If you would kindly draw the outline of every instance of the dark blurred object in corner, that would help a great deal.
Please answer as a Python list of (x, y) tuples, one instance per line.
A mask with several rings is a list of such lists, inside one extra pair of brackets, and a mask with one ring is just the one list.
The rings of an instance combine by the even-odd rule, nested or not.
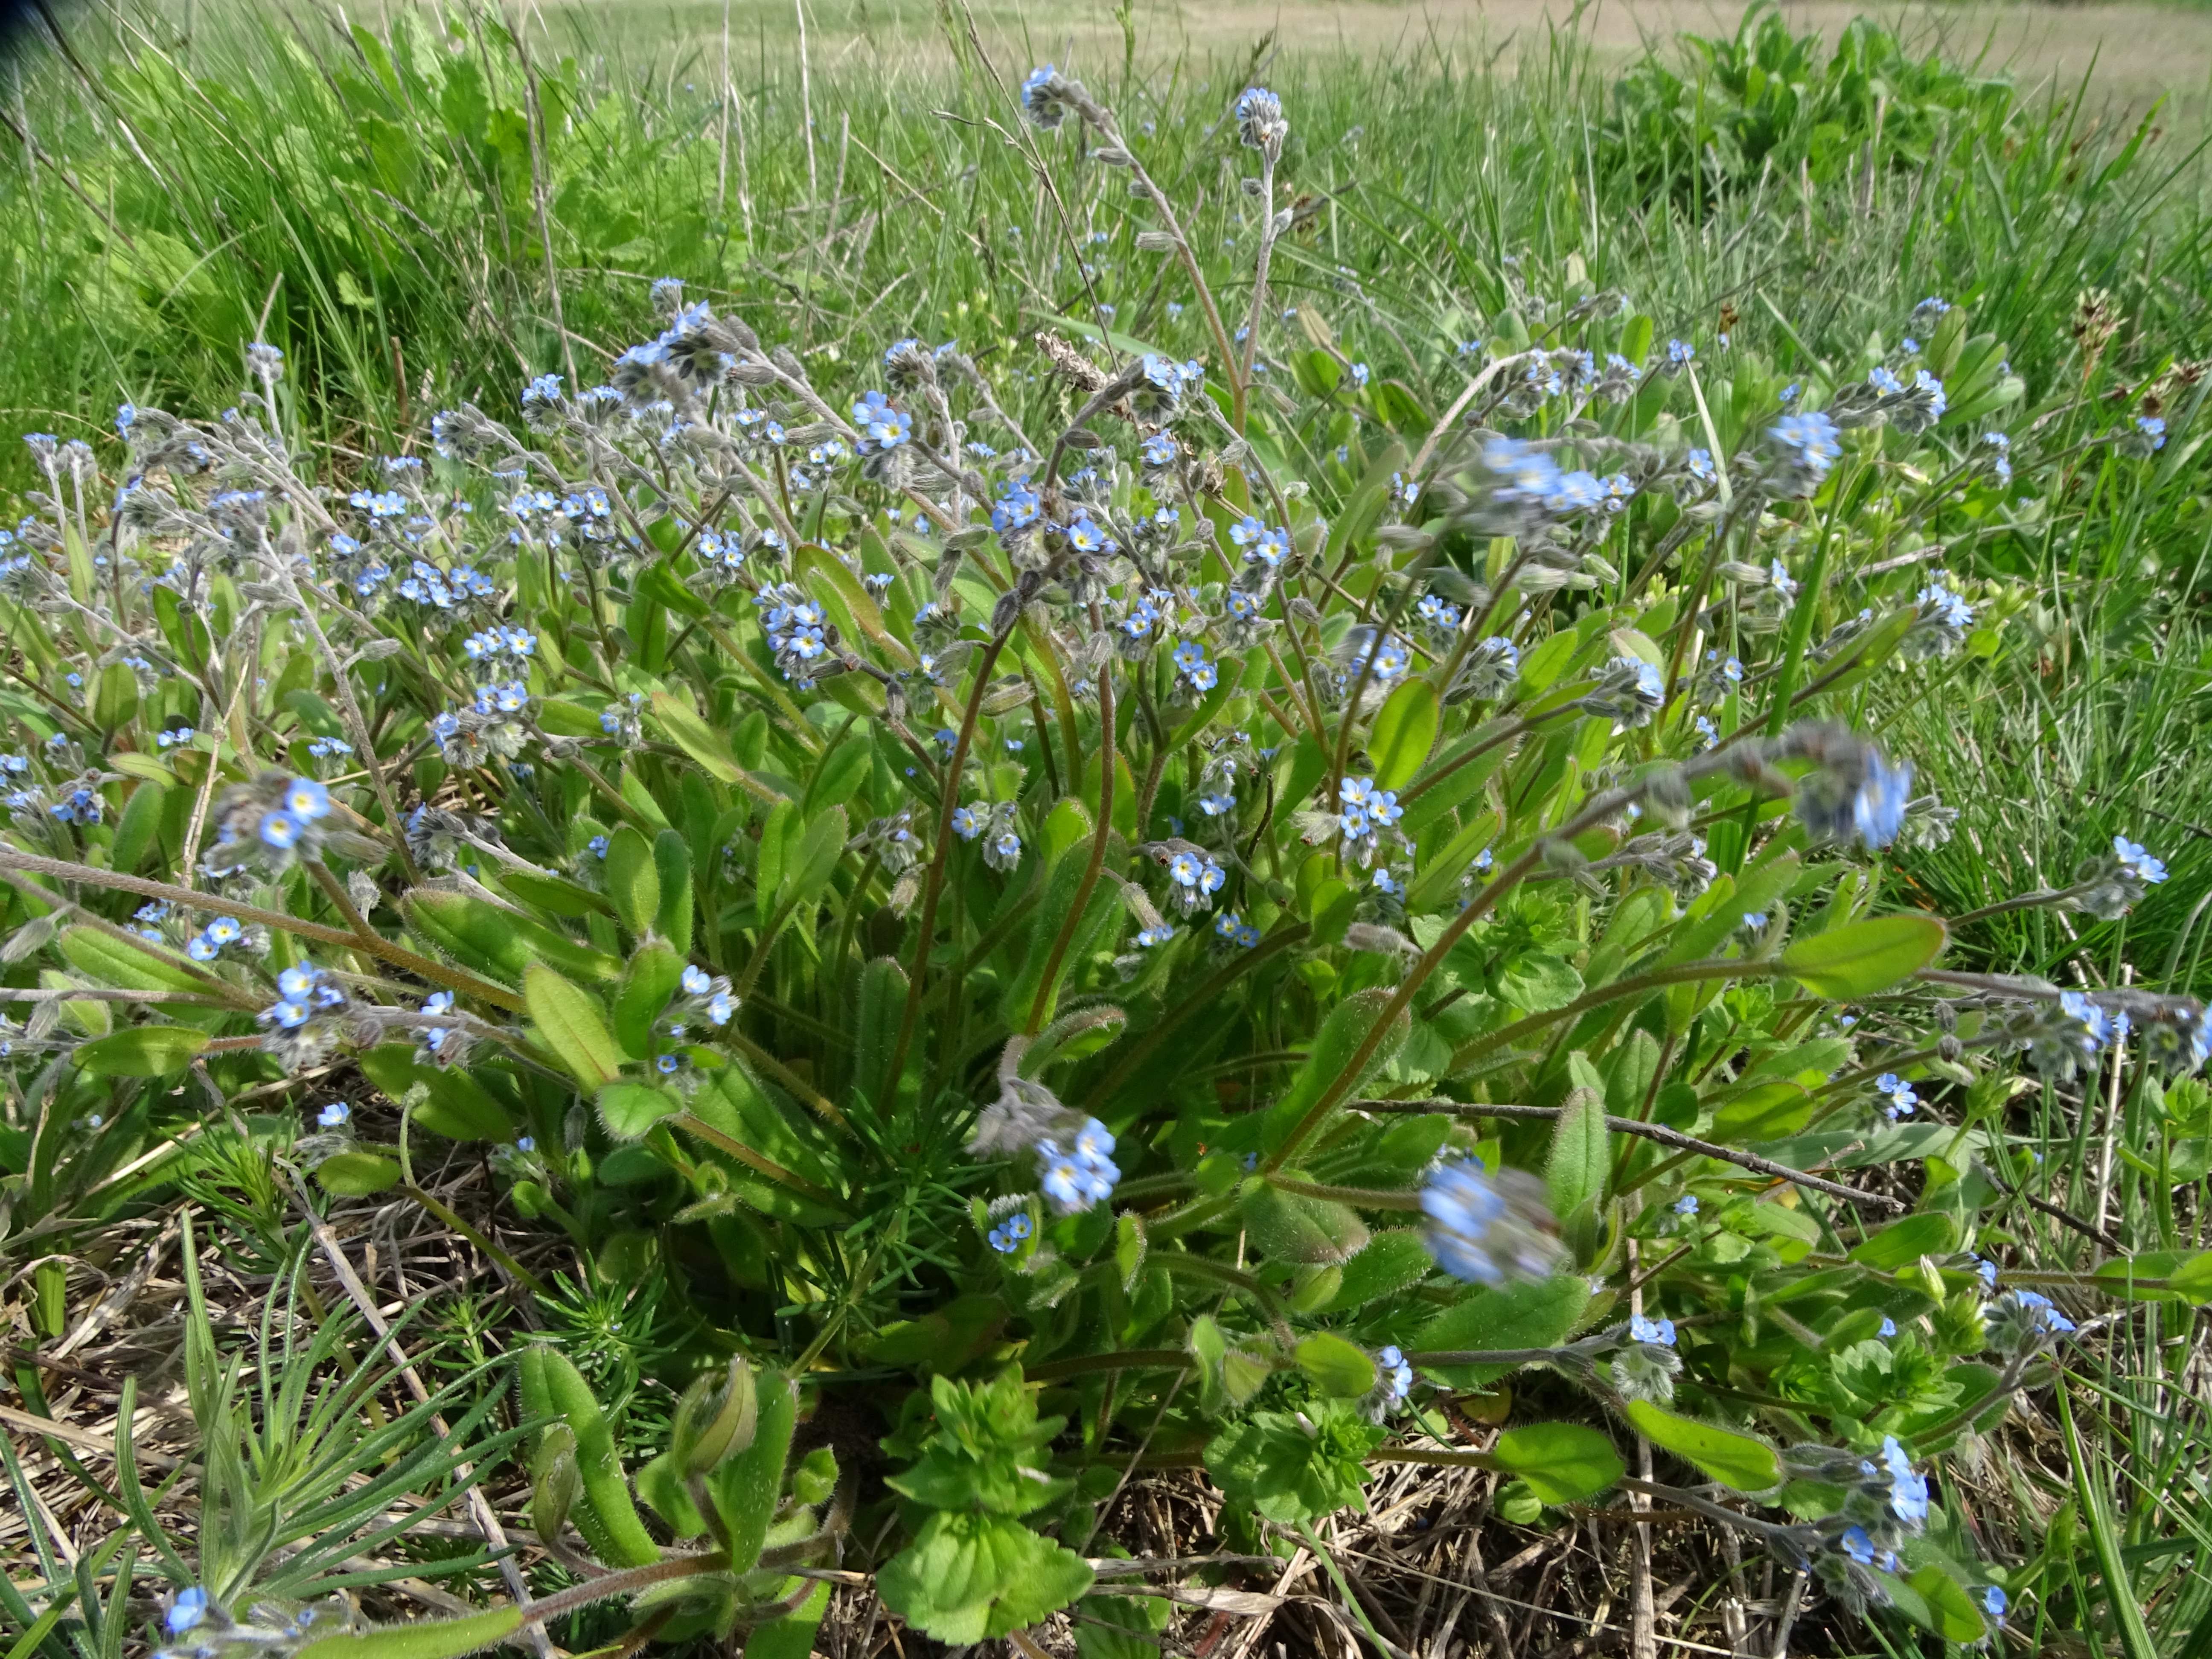
[(52, 53), (56, 31), (68, 26), (76, 8), (64, 0), (57, 5), (54, 0), (0, 0), (0, 63), (15, 63)]

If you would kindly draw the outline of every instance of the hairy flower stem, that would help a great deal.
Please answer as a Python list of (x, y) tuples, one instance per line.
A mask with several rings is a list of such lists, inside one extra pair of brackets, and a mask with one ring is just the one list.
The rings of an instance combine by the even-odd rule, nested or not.
[(844, 1208), (836, 1196), (776, 1163), (686, 1110), (673, 1114), (665, 1121), (726, 1153), (765, 1177), (838, 1213)]
[(983, 649), (975, 669), (972, 688), (945, 770), (934, 843), (925, 883), (912, 970), (892, 1059), (886, 1073), (888, 1088), (896, 1090), (909, 1052), (923, 993), (939, 903), (952, 834), (951, 825), (965, 762), (994, 666), (1010, 636), (1011, 630), (997, 633)]
[(1164, 1012), (1159, 1021), (1133, 1044), (1113, 1071), (1091, 1092), (1084, 1109), (1090, 1115), (1115, 1097), (1122, 1085), (1189, 1016), (1211, 1007), (1228, 985), (1274, 956), (1303, 941), (1311, 933), (1310, 925), (1299, 922), (1270, 934), (1259, 945), (1231, 957), (1186, 997)]
[(164, 901), (204, 914), (220, 914), (320, 942), (356, 948), (448, 989), (478, 999), (510, 1012), (521, 1012), (524, 1003), (516, 993), (471, 975), (453, 969), (371, 933), (364, 935), (252, 906), (242, 905), (192, 890), (83, 865), (34, 856), (0, 845), (0, 869), (10, 869), (107, 888)]
[[(1828, 1194), (1867, 1208), (1903, 1210), (1903, 1201), (1881, 1194), (1867, 1193), (1753, 1154), (1702, 1139), (1645, 1120), (1607, 1115), (1605, 1121), (1608, 1131), (1680, 1149), (1686, 1154), (1707, 1157)], [(1447, 1099), (1417, 1101), (1356, 1101), (1350, 1104), (1364, 1111), (1407, 1113), (1446, 1112), (1462, 1118), (1553, 1121), (1562, 1115), (1566, 1108), (1519, 1104), (1473, 1105)], [(1640, 1180), (1620, 1189), (1632, 1190)]]
[(1256, 1304), (1269, 1320), (1277, 1338), (1287, 1350), (1294, 1340), (1286, 1307), (1278, 1294), (1255, 1276), (1225, 1263), (1179, 1251), (1153, 1250), (1147, 1259), (1170, 1273), (1205, 1279), (1241, 1291)]
[(1798, 601), (1790, 616), (1785, 642), (1785, 649), (1766, 721), (1766, 735), (1778, 738), (1786, 726), (1795, 692), (1826, 586), (1832, 550), (1838, 537), (1836, 519), (1859, 475), (1855, 471), (1837, 480), (1831, 500), (1831, 510), (1814, 551), (1811, 568), (1802, 578)]
[(1332, 1201), (1365, 1209), (1419, 1212), (1422, 1207), (1419, 1193), (1408, 1190), (1394, 1191), (1348, 1187), (1309, 1182), (1278, 1175), (1269, 1178), (1268, 1184), (1281, 1190), (1308, 1198)]
[[(1270, 1174), (1279, 1169), (1362, 1079), (1387, 1032), (1457, 942), (1514, 887), (1528, 876), (1540, 863), (1547, 839), (1566, 842), (1611, 817), (1646, 793), (1648, 783), (1639, 782), (1597, 795), (1575, 818), (1534, 842), (1506, 869), (1474, 896), (1407, 973), (1346, 1064), (1280, 1143), (1262, 1162), (1261, 1169)], [(1709, 755), (1684, 764), (1680, 775), (1685, 783), (1718, 769), (1727, 763)]]
[(1277, 212), (1274, 199), (1276, 160), (1273, 149), (1265, 145), (1261, 146), (1261, 173), (1260, 196), (1262, 215), (1253, 289), (1242, 357), (1237, 371), (1239, 385), (1249, 386), (1254, 377), (1261, 319), (1267, 307), (1267, 283), (1274, 242)]
[(419, 884), (422, 878), (407, 844), (406, 828), (374, 745), (374, 736), (357, 700), (347, 665), (339, 659), (313, 611), (302, 594), (288, 561), (281, 553), (270, 559), (294, 612), (305, 624), (334, 683), (355, 744), (386, 817), (386, 828), (398, 857), (404, 877), (410, 885)]
[(1079, 1376), (1125, 1370), (1190, 1370), (1196, 1366), (1193, 1356), (1181, 1349), (1132, 1350), (1067, 1358), (1024, 1366), (1024, 1376), (1029, 1382), (1060, 1381)]
[(1231, 422), (1240, 436), (1243, 433), (1246, 419), (1248, 376), (1238, 375), (1236, 354), (1212, 293), (1169, 197), (1154, 180), (1122, 136), (1112, 111), (1093, 100), (1081, 98), (1074, 100), (1079, 114), (1113, 146), (1129, 158), (1125, 165), (1157, 212), (1196, 295), (1229, 381), (1232, 404)]
[(1432, 428), (1406, 471), (1410, 481), (1423, 481), (1428, 462), (1459, 417), (1488, 384), (1507, 370), (1542, 354), (1530, 351), (1499, 358), (1478, 371)]
[(310, 875), (344, 918), (358, 940), (365, 941), (376, 937), (353, 902), (344, 886), (319, 858), (301, 860)]
[(1561, 1007), (1539, 1012), (1469, 1042), (1454, 1054), (1455, 1070), (1468, 1066), (1488, 1054), (1561, 1021), (1571, 1020), (1597, 1006), (1670, 985), (1708, 980), (1787, 976), (1789, 970), (1774, 959), (1717, 958), (1664, 968), (1618, 980), (1595, 988)]
[(1349, 689), (1340, 716), (1329, 779), (1332, 799), (1336, 799), (1348, 767), (1352, 733), (1358, 723), (1360, 702), (1371, 678), (1375, 662), (1426, 573), (1437, 562), (1437, 553), (1433, 546), (1418, 557), (1404, 574), (1407, 583), (1382, 619), (1371, 624), (1371, 637)]
[[(1054, 1001), (1054, 994), (1065, 958), (1080, 927), (1103, 866), (1112, 823), (1116, 761), (1113, 679), (1110, 663), (1099, 671), (1098, 685), (1101, 715), (1101, 787), (1098, 812), (1086, 866), (1070, 907), (1054, 939), (1024, 1029), (1032, 1036), (1042, 1030)], [(1091, 607), (1093, 629), (1103, 626), (1096, 604)], [(1070, 785), (1079, 792), (1080, 778), (1074, 777)]]
[(1948, 919), (1949, 925), (1955, 927), (1969, 922), (2026, 908), (2062, 905), (2084, 893), (2093, 890), (2101, 884), (2092, 881), (2063, 890), (2041, 889), (1971, 910)]

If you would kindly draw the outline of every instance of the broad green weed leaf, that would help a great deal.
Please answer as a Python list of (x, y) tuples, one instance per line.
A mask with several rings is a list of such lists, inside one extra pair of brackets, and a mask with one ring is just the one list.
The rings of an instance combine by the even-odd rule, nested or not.
[(1577, 1502), (1595, 1496), (1620, 1480), (1626, 1469), (1610, 1438), (1596, 1429), (1579, 1425), (1553, 1423), (1534, 1425), (1507, 1431), (1498, 1437), (1492, 1454), (1498, 1468), (1519, 1475), (1544, 1503), (1553, 1504)]
[(914, 1541), (878, 1571), (877, 1584), (885, 1607), (939, 1642), (962, 1646), (997, 1639), (1042, 1620), (1088, 1591), (1095, 1577), (1081, 1556), (1036, 1534), (1021, 1522), (1003, 1516), (937, 1511), (924, 1522)]
[(1765, 1441), (1663, 1409), (1648, 1401), (1630, 1401), (1624, 1409), (1631, 1425), (1655, 1445), (1685, 1459), (1714, 1479), (1738, 1491), (1757, 1493), (1774, 1490), (1782, 1484), (1782, 1469), (1777, 1453)]
[(1941, 921), (1923, 915), (1893, 915), (1858, 921), (1795, 940), (1783, 954), (1780, 964), (1814, 994), (1843, 1001), (1860, 998), (1886, 989), (1931, 962), (1947, 943), (1948, 933)]
[(1908, 1216), (1876, 1231), (1849, 1252), (1850, 1261), (1881, 1270), (1893, 1271), (1926, 1256), (1942, 1256), (1950, 1252), (1958, 1238), (1957, 1224), (1948, 1213), (1928, 1212)]
[(1284, 1524), (1298, 1524), (1341, 1510), (1364, 1507), (1364, 1455), (1382, 1441), (1384, 1433), (1347, 1401), (1315, 1401), (1302, 1422), (1297, 1414), (1263, 1411), (1229, 1427), (1206, 1445), (1206, 1466), (1216, 1482), (1230, 1498), (1249, 1504), (1261, 1516)]
[(1393, 691), (1376, 716), (1368, 744), (1376, 786), (1384, 790), (1402, 790), (1418, 775), (1437, 738), (1442, 708), (1436, 689), (1425, 679), (1408, 678)]
[(75, 1052), (74, 1064), (88, 1075), (155, 1079), (182, 1070), (211, 1040), (207, 1033), (179, 1025), (144, 1025), (127, 1028), (79, 1046)]
[(620, 1073), (620, 1054), (605, 1025), (601, 1012), (590, 994), (548, 968), (532, 963), (524, 975), (525, 999), (532, 1023), (547, 1046), (586, 1088), (594, 1090), (616, 1079)]

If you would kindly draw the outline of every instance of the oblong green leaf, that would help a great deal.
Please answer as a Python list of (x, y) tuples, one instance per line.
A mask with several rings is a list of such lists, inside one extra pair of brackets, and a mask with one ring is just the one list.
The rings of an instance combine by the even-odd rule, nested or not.
[(1944, 1255), (1954, 1248), (1958, 1236), (1956, 1224), (1950, 1216), (1936, 1212), (1908, 1216), (1878, 1231), (1848, 1252), (1850, 1260), (1881, 1271), (1893, 1271), (1927, 1255)]
[(595, 1090), (619, 1077), (621, 1057), (594, 1000), (586, 992), (542, 964), (532, 963), (524, 975), (525, 1001), (532, 1020), (547, 1046), (587, 1089)]
[(1281, 1191), (1262, 1180), (1248, 1181), (1240, 1202), (1245, 1227), (1253, 1247), (1271, 1260), (1303, 1264), (1340, 1264), (1353, 1258), (1369, 1243), (1369, 1230), (1356, 1212), (1344, 1204)]
[(1638, 1400), (1627, 1403), (1625, 1412), (1632, 1425), (1654, 1444), (1687, 1461), (1714, 1479), (1740, 1492), (1758, 1492), (1771, 1491), (1781, 1485), (1782, 1471), (1778, 1453), (1763, 1440), (1666, 1410), (1649, 1401)]
[(378, 1088), (398, 1103), (418, 1085), (429, 1097), (413, 1109), (413, 1121), (446, 1138), (457, 1140), (481, 1139), (503, 1143), (514, 1139), (515, 1125), (511, 1115), (466, 1070), (420, 1065), (412, 1046), (392, 1042), (380, 1045), (360, 1056), (361, 1069)]
[(642, 937), (653, 928), (660, 904), (659, 878), (651, 842), (634, 826), (623, 825), (610, 837), (604, 866), (607, 891), (623, 925), (633, 936)]
[(310, 1643), (297, 1651), (296, 1659), (455, 1659), (503, 1643), (521, 1628), (524, 1610), (512, 1606), (448, 1620), (426, 1621), (329, 1636)]
[(1571, 1091), (1555, 1127), (1546, 1171), (1547, 1182), (1554, 1213), (1562, 1218), (1571, 1216), (1583, 1206), (1601, 1204), (1611, 1170), (1611, 1153), (1602, 1095), (1595, 1088), (1580, 1087)]
[(1947, 1641), (1961, 1644), (1978, 1643), (1987, 1633), (1985, 1620), (1966, 1589), (1940, 1566), (1929, 1564), (1912, 1573), (1907, 1581), (1919, 1595), (1928, 1609), (1929, 1627)]
[(389, 1189), (398, 1182), (402, 1171), (396, 1159), (374, 1152), (356, 1149), (337, 1152), (317, 1164), (313, 1174), (318, 1183), (334, 1195), (344, 1197), (367, 1196)]
[(1376, 715), (1367, 746), (1377, 787), (1389, 790), (1402, 789), (1416, 777), (1435, 743), (1441, 719), (1441, 702), (1436, 688), (1425, 679), (1408, 678), (1395, 690)]
[(672, 1092), (652, 1085), (617, 1080), (599, 1091), (596, 1103), (601, 1121), (611, 1134), (622, 1140), (635, 1140), (642, 1137), (653, 1124), (681, 1109), (683, 1103)]
[[(1379, 987), (1358, 992), (1340, 1002), (1325, 1018), (1287, 1092), (1268, 1110), (1262, 1137), (1270, 1149), (1281, 1144), (1325, 1094), (1352, 1069), (1354, 1057), (1394, 996), (1392, 992)], [(1355, 1091), (1366, 1077), (1389, 1062), (1405, 1041), (1411, 1028), (1410, 1014), (1402, 1009), (1382, 1039), (1339, 1096), (1340, 1100)]]
[(1340, 1398), (1358, 1398), (1370, 1393), (1376, 1386), (1376, 1365), (1368, 1354), (1356, 1345), (1331, 1333), (1319, 1332), (1300, 1340), (1293, 1354), (1295, 1365), (1322, 1395)]
[(1929, 915), (1899, 915), (1861, 920), (1794, 941), (1780, 957), (1780, 965), (1814, 994), (1838, 1000), (1857, 999), (1881, 991), (1926, 965), (1943, 949), (1948, 937), (1942, 921)]
[(1558, 1504), (1584, 1500), (1613, 1486), (1625, 1474), (1625, 1466), (1609, 1438), (1597, 1429), (1580, 1425), (1550, 1423), (1511, 1429), (1500, 1435), (1492, 1451), (1498, 1468), (1519, 1475), (1544, 1503)]
[[(2100, 1263), (2094, 1270), (2094, 1277), (2131, 1299), (2179, 1300), (2202, 1305), (2212, 1302), (2212, 1251), (2149, 1251)], [(2159, 1281), (2160, 1289), (2140, 1285), (2144, 1280)]]
[(611, 981), (621, 973), (622, 963), (617, 957), (581, 945), (544, 923), (459, 890), (416, 889), (406, 896), (401, 906), (411, 928), (437, 949), (468, 967), (512, 984), (519, 982), (531, 963), (544, 963), (581, 978)]
[[(1564, 1274), (1480, 1291), (1439, 1314), (1420, 1330), (1413, 1346), (1425, 1352), (1452, 1352), (1550, 1347), (1560, 1342), (1577, 1327), (1591, 1295), (1587, 1279), (1578, 1274)], [(1516, 1369), (1509, 1364), (1430, 1364), (1423, 1368), (1444, 1381), (1458, 1387), (1482, 1387)]]
[(1342, 1266), (1339, 1285), (1323, 1311), (1338, 1312), (1352, 1310), (1407, 1289), (1427, 1276), (1434, 1263), (1419, 1232), (1410, 1228), (1376, 1233), (1365, 1247)]
[(642, 1060), (653, 1055), (654, 1026), (680, 985), (685, 963), (672, 945), (655, 939), (640, 946), (631, 956), (613, 1002), (614, 1033), (622, 1049), (631, 1058)]
[(210, 989), (208, 981), (157, 951), (142, 949), (114, 935), (77, 924), (63, 929), (56, 945), (65, 961), (100, 985), (116, 989), (202, 991)]
[(182, 1070), (211, 1040), (207, 1032), (167, 1024), (151, 1024), (129, 1028), (80, 1045), (72, 1056), (77, 1069), (89, 1075), (155, 1079)]

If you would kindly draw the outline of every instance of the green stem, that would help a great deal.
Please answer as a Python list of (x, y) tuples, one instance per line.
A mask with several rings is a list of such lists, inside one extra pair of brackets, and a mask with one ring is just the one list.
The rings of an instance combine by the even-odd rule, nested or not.
[(666, 1121), (721, 1151), (757, 1173), (842, 1215), (844, 1206), (832, 1194), (774, 1162), (687, 1110), (676, 1113)]
[(202, 913), (227, 915), (246, 923), (257, 923), (319, 942), (355, 948), (441, 986), (512, 1012), (520, 1012), (524, 1005), (519, 994), (445, 966), (372, 933), (365, 936), (256, 907), (239, 904), (221, 896), (85, 865), (40, 857), (0, 846), (0, 867), (94, 885), (161, 900)]
[(1453, 1055), (1455, 1072), (1522, 1036), (1570, 1019), (1606, 1003), (1674, 984), (1716, 979), (1787, 976), (1789, 971), (1777, 961), (1732, 958), (1680, 964), (1617, 981), (1592, 990), (1560, 1008), (1540, 1012), (1471, 1042)]
[(1124, 1370), (1148, 1369), (1188, 1370), (1195, 1367), (1193, 1357), (1181, 1350), (1162, 1349), (1158, 1350), (1135, 1350), (1110, 1353), (1074, 1357), (1024, 1366), (1025, 1378), (1030, 1382), (1060, 1381), (1081, 1376)]
[[(1616, 813), (1644, 793), (1647, 785), (1640, 783), (1598, 794), (1575, 818), (1536, 841), (1468, 902), (1406, 975), (1348, 1061), (1289, 1133), (1262, 1163), (1264, 1173), (1277, 1171), (1362, 1078), (1388, 1030), (1462, 937), (1540, 864), (1547, 840), (1569, 841)], [(1680, 773), (1684, 781), (1691, 781), (1728, 763), (1708, 754), (1685, 765)]]
[(1283, 1191), (1313, 1199), (1332, 1201), (1362, 1208), (1419, 1212), (1423, 1207), (1419, 1192), (1378, 1190), (1312, 1182), (1279, 1175), (1268, 1176), (1268, 1184)]
[(534, 1295), (544, 1297), (550, 1292), (543, 1281), (483, 1233), (421, 1188), (409, 1181), (400, 1188), (437, 1219), (455, 1231), (490, 1257), (515, 1280), (527, 1287)]
[(1303, 921), (1275, 932), (1254, 948), (1232, 957), (1170, 1010), (1133, 1045), (1110, 1074), (1090, 1093), (1085, 1108), (1092, 1115), (1188, 1018), (1202, 1010), (1217, 1010), (1221, 992), (1239, 975), (1250, 972), (1266, 960), (1302, 941), (1311, 931)]
[(952, 835), (951, 820), (957, 806), (964, 764), (991, 672), (1010, 635), (999, 632), (986, 646), (974, 670), (973, 685), (945, 770), (934, 846), (926, 879), (912, 970), (886, 1085), (895, 1094), (910, 1048), (926, 979), (938, 908)]
[(1287, 1309), (1276, 1293), (1250, 1273), (1224, 1263), (1178, 1251), (1153, 1250), (1147, 1259), (1170, 1273), (1206, 1279), (1242, 1291), (1260, 1305), (1286, 1346), (1291, 1337)]
[[(1024, 1030), (1032, 1036), (1042, 1030), (1053, 1004), (1063, 963), (1081, 924), (1103, 870), (1111, 825), (1116, 760), (1113, 683), (1110, 662), (1098, 671), (1097, 685), (1101, 713), (1101, 792), (1098, 811), (1087, 863), (1069, 909), (1056, 933), (1046, 961)], [(1102, 626), (1097, 605), (1091, 606), (1093, 629)], [(1080, 793), (1080, 775), (1071, 777), (1071, 788)], [(1072, 749), (1070, 757), (1072, 768), (1076, 757)]]

